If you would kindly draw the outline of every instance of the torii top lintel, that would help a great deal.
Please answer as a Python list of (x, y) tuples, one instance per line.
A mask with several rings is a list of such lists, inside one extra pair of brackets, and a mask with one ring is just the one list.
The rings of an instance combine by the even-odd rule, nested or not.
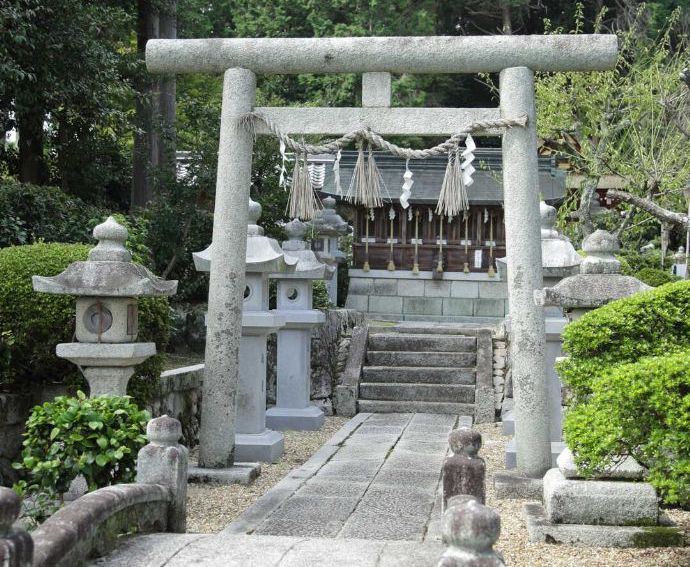
[(261, 75), (311, 73), (352, 73), (379, 72), (429, 74), (497, 72), (510, 67), (527, 67), (535, 71), (598, 71), (615, 67), (618, 49), (617, 36), (608, 34), (577, 35), (513, 35), (479, 36), (296, 38), (261, 38), (150, 40), (146, 48), (147, 69), (153, 73), (221, 73), (230, 68), (242, 67)]

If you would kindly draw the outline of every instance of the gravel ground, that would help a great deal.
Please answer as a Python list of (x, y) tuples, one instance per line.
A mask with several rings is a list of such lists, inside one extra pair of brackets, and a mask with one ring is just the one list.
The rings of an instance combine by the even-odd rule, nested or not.
[[(496, 548), (504, 554), (507, 564), (513, 567), (649, 567), (690, 567), (690, 548), (625, 549), (577, 547), (573, 546), (528, 543), (526, 529), (521, 510), (525, 500), (496, 500), (490, 478), (494, 471), (503, 469), (503, 454), (508, 438), (501, 435), (501, 423), (476, 426), (483, 436), (484, 443), (481, 453), (487, 464), (487, 504), (501, 512), (502, 532)], [(215, 486), (190, 484), (188, 491), (188, 509), (187, 530), (193, 533), (215, 533), (223, 529), (291, 470), (300, 466), (346, 422), (347, 418), (327, 417), (323, 428), (316, 432), (285, 432), (285, 455), (277, 464), (263, 465), (260, 477), (251, 486)], [(671, 509), (666, 512), (678, 524), (684, 527), (686, 535), (686, 545), (690, 545), (690, 511)]]
[(228, 486), (217, 486), (192, 483), (188, 485), (187, 514), (187, 531), (191, 533), (216, 533), (224, 528), (293, 469), (299, 467), (347, 422), (348, 418), (336, 417), (327, 417), (321, 430), (313, 432), (301, 432), (289, 431), (285, 432), (285, 453), (278, 463), (272, 464), (263, 464), (260, 476), (249, 486), (236, 485)]
[[(510, 439), (501, 435), (501, 423), (475, 426), (483, 435), (483, 447), (480, 453), (487, 463), (487, 504), (500, 512), (502, 527), (501, 536), (496, 548), (503, 553), (506, 563), (512, 567), (684, 567), (690, 566), (690, 548), (623, 549), (578, 547), (565, 545), (541, 544), (528, 543), (526, 526), (522, 516), (522, 506), (527, 500), (496, 500), (491, 480), (494, 471), (503, 469), (505, 443)], [(686, 538), (686, 545), (690, 545), (690, 511), (670, 509), (666, 512), (678, 524), (684, 527)]]

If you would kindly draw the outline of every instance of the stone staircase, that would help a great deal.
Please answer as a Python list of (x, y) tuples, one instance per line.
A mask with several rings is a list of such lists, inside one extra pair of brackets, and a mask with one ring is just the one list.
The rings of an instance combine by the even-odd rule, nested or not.
[(431, 326), (427, 327), (400, 326), (391, 328), (370, 327), (366, 357), (359, 386), (358, 411), (371, 413), (408, 412), (465, 415), (474, 417), (475, 422), (493, 421), (493, 406), (491, 333), (489, 329), (466, 328), (459, 326)]

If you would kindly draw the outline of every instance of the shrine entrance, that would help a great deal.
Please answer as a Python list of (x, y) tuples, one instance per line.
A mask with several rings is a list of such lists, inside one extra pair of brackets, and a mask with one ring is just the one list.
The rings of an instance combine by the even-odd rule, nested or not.
[[(156, 73), (224, 72), (224, 82), (210, 280), (206, 354), (200, 446), (200, 466), (224, 468), (233, 465), (235, 402), (238, 380), (248, 202), (251, 178), (253, 134), (340, 135), (356, 132), (369, 137), (393, 135), (458, 136), (462, 140), (467, 133), (499, 134), (503, 130), (503, 187), (511, 329), (515, 410), (519, 427), (516, 434), (518, 472), (538, 478), (551, 466), (547, 389), (544, 356), (544, 322), (542, 308), (534, 303), (534, 291), (542, 287), (536, 120), (534, 100), (534, 71), (593, 71), (613, 68), (617, 54), (617, 38), (605, 35), (554, 35), (546, 36), (404, 37), (294, 39), (236, 39), (152, 40), (147, 45), (146, 61), (149, 71)], [(442, 108), (391, 108), (391, 73), (473, 73), (500, 72), (500, 108), (476, 109)], [(363, 108), (255, 108), (256, 74), (363, 73)], [(251, 116), (254, 133), (246, 127)]]

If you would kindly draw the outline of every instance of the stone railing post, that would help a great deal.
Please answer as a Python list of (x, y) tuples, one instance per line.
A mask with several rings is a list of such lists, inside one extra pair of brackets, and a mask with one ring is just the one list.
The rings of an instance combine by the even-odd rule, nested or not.
[(440, 559), (437, 567), (506, 567), (502, 555), (492, 549), (500, 534), (500, 516), (496, 511), (478, 502), (475, 497), (468, 495), (459, 495), (450, 498), (443, 519), (442, 537), (445, 544), (449, 546)]
[(168, 531), (182, 533), (186, 532), (186, 508), (188, 453), (187, 448), (177, 443), (182, 435), (182, 429), (179, 421), (164, 414), (163, 416), (150, 420), (147, 426), (147, 435), (150, 442), (138, 452), (136, 482), (143, 484), (157, 484), (169, 487), (173, 494), (173, 500), (170, 507), (168, 517)]
[(21, 499), (13, 490), (0, 486), (0, 564), (4, 567), (31, 567), (33, 560), (33, 541), (29, 533), (23, 530), (11, 528), (13, 524), (19, 516), (21, 508)]

